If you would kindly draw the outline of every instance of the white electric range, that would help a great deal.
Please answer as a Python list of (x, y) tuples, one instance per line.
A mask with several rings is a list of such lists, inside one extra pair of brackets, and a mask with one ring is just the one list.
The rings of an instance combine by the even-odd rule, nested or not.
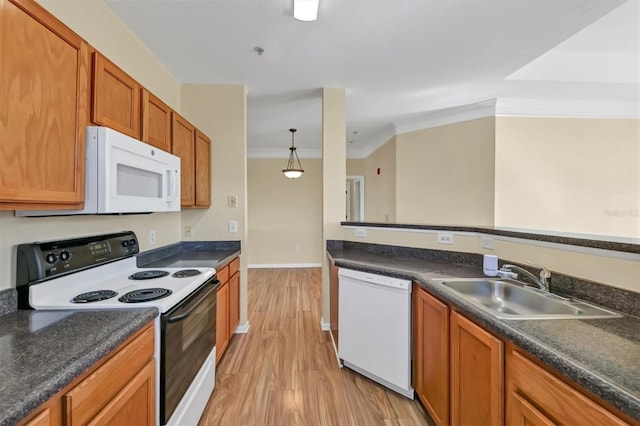
[(216, 291), (219, 284), (213, 268), (139, 268), (134, 255), (139, 252), (137, 238), (132, 231), (118, 233), (44, 242), (20, 244), (17, 251), (17, 287), (20, 309), (54, 310), (156, 308), (162, 313), (156, 322), (157, 423), (161, 425), (180, 425), (197, 423), (214, 388), (215, 378)]

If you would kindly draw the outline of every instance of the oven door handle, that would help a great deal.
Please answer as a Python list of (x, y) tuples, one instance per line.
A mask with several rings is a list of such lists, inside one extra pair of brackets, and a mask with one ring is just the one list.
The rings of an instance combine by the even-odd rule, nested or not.
[(165, 320), (168, 324), (178, 322), (185, 319), (204, 301), (212, 292), (216, 291), (216, 287), (214, 287), (208, 291), (203, 295), (200, 298), (188, 311), (182, 314), (166, 318)]

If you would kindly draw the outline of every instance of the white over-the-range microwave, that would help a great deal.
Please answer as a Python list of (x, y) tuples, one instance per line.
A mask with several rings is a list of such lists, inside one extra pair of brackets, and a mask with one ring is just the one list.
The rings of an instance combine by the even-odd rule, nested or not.
[(16, 211), (16, 216), (43, 216), (93, 214), (120, 214), (180, 211), (180, 158), (164, 151), (106, 127), (89, 126), (86, 130), (85, 199), (83, 210), (62, 210)]

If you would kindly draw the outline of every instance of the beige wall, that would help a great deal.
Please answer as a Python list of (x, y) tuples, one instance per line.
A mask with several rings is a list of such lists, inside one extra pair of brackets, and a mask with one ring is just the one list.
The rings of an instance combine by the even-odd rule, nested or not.
[(494, 219), (494, 177), (495, 157), (494, 146), (495, 132), (494, 117), (489, 117), (397, 135), (396, 139), (396, 223), (469, 225), (492, 226)]
[(395, 245), (411, 247), (496, 255), (501, 259), (521, 263), (530, 262), (546, 266), (549, 270), (640, 293), (640, 260), (605, 257), (601, 255), (575, 252), (562, 249), (558, 247), (541, 247), (524, 240), (512, 240), (506, 241), (495, 239), (494, 244), (494, 250), (481, 249), (480, 237), (475, 235), (454, 235), (454, 245), (437, 244), (437, 233), (422, 233), (402, 231), (367, 229), (367, 237), (355, 237), (354, 229), (344, 229), (344, 240), (371, 243)]
[(87, 41), (91, 45), (174, 109), (180, 110), (180, 83), (143, 43), (107, 5), (101, 0), (35, 0)]
[(249, 219), (247, 253), (249, 266), (312, 264), (319, 266), (322, 260), (322, 159), (308, 159), (303, 162), (304, 174), (299, 178), (294, 180), (285, 178), (281, 171), (286, 164), (287, 158), (281, 159), (248, 159), (248, 195)]
[(364, 176), (366, 170), (365, 159), (346, 159), (346, 174), (349, 176)]
[[(241, 325), (247, 321), (246, 303), (247, 277), (247, 182), (246, 91), (243, 85), (206, 85), (184, 84), (181, 91), (182, 111), (185, 117), (212, 139), (212, 156), (211, 160), (212, 180), (212, 203), (210, 209), (200, 209), (186, 210), (182, 212), (182, 224), (193, 226), (193, 240), (240, 240), (243, 253), (240, 266), (241, 278)], [(229, 221), (238, 221), (238, 233), (229, 233), (228, 225)], [(237, 207), (229, 207), (227, 199), (229, 195), (237, 196)]]
[[(326, 240), (331, 239), (342, 239), (342, 230), (340, 224), (344, 217), (346, 207), (344, 194), (346, 178), (346, 94), (345, 89), (337, 88), (323, 88), (322, 128), (323, 181), (322, 192), (322, 238), (320, 251), (324, 254), (326, 250)], [(322, 269), (323, 321), (328, 323), (329, 315), (329, 273), (327, 256), (322, 255)]]
[[(392, 137), (391, 139), (367, 157), (364, 161), (365, 191), (365, 222), (396, 223), (396, 197), (397, 185), (396, 178), (397, 174), (396, 147), (396, 137)], [(379, 167), (380, 175), (376, 174)]]
[(496, 122), (496, 200), (495, 223), (499, 226), (640, 238), (640, 120), (626, 119), (533, 118), (497, 117)]

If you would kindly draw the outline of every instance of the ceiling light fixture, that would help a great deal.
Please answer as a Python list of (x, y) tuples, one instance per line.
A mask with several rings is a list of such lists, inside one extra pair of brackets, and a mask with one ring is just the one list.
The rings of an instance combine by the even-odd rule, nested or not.
[(294, 18), (301, 21), (313, 21), (317, 20), (318, 9), (319, 5), (319, 0), (294, 0)]
[(292, 144), (289, 149), (290, 153), (286, 169), (283, 169), (282, 171), (286, 177), (292, 179), (296, 179), (300, 177), (304, 171), (302, 168), (296, 149), (294, 145), (294, 135), (297, 129), (289, 129), (292, 135)]

